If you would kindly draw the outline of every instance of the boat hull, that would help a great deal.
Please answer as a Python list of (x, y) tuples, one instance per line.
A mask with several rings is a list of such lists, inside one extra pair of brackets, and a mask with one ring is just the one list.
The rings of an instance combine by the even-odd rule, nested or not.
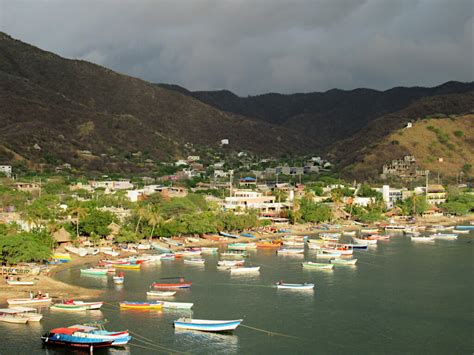
[(243, 320), (221, 321), (190, 320), (179, 319), (173, 323), (176, 329), (185, 329), (202, 331), (207, 332), (221, 332), (232, 331), (236, 329), (240, 325)]

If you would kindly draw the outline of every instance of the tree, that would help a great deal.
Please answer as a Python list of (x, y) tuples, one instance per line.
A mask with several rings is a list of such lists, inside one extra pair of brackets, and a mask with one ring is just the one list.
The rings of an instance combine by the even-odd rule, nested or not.
[(76, 216), (76, 238), (80, 237), (79, 236), (79, 230), (80, 220), (88, 215), (88, 210), (84, 208), (80, 207), (75, 207), (71, 212), (71, 214)]
[(112, 213), (103, 211), (96, 209), (92, 209), (94, 210), (89, 211), (88, 215), (83, 218), (79, 226), (80, 230), (87, 235), (91, 236), (95, 235), (101, 237), (106, 237), (110, 232), (109, 225), (116, 220), (115, 216)]

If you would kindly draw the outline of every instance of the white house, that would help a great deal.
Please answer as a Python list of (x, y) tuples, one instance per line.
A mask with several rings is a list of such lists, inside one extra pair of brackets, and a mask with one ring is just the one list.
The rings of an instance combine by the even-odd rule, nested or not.
[(176, 166), (183, 166), (188, 165), (188, 162), (186, 160), (180, 159), (182, 160), (178, 160), (173, 164)]
[(265, 196), (260, 192), (242, 189), (240, 190), (234, 190), (232, 197), (226, 197), (222, 205), (223, 209), (232, 211), (253, 209), (257, 210), (260, 216), (279, 216), (282, 211), (289, 208), (288, 204), (276, 202), (276, 196)]
[(2, 173), (6, 176), (10, 178), (11, 178), (12, 174), (12, 166), (8, 165), (0, 165), (0, 173)]
[(187, 161), (190, 162), (198, 161), (200, 160), (200, 156), (195, 155), (191, 155), (187, 157)]

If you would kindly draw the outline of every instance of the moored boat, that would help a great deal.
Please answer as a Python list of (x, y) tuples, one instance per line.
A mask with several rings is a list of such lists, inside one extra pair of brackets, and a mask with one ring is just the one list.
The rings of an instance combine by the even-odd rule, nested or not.
[(0, 309), (0, 322), (19, 324), (25, 324), (29, 321), (28, 317), (13, 309), (5, 308), (7, 309)]
[(154, 288), (169, 289), (169, 288), (173, 289), (186, 288), (190, 288), (192, 284), (192, 282), (186, 282), (183, 280), (178, 283), (156, 283), (156, 282), (151, 285)]
[(244, 319), (232, 320), (208, 320), (196, 319), (184, 318), (180, 318), (174, 322), (174, 327), (177, 329), (186, 329), (204, 331), (214, 332), (218, 332), (231, 331), (236, 329), (241, 323)]
[(68, 327), (78, 329), (72, 334), (75, 336), (79, 336), (84, 338), (93, 339), (100, 339), (106, 341), (113, 341), (111, 346), (123, 346), (127, 344), (132, 338), (129, 334), (129, 330), (121, 331), (107, 331), (100, 322), (93, 322), (95, 323), (80, 325), (75, 325)]
[(458, 229), (454, 229), (453, 232), (456, 234), (469, 234), (470, 232), (471, 231), (467, 229), (463, 230)]
[(153, 302), (134, 302), (124, 301), (119, 303), (120, 308), (123, 309), (162, 309), (163, 307), (163, 302), (157, 302), (159, 301)]
[(194, 304), (193, 303), (179, 302), (172, 302), (161, 300), (157, 300), (158, 302), (162, 302), (163, 304), (163, 308), (174, 309), (190, 309), (192, 308)]
[(372, 239), (362, 238), (352, 237), (352, 238), (356, 244), (363, 245), (375, 245), (377, 244), (377, 240), (376, 239)]
[(119, 285), (124, 283), (124, 273), (122, 272), (121, 271), (118, 275), (114, 276), (113, 277), (114, 284), (115, 284)]
[(410, 237), (411, 241), (416, 242), (430, 242), (434, 241), (435, 238), (432, 236), (412, 236)]
[(339, 259), (337, 258), (330, 261), (332, 264), (341, 265), (355, 265), (357, 261), (357, 259), (356, 258), (352, 259)]
[(101, 338), (97, 339), (81, 336), (76, 336), (73, 334), (81, 330), (78, 328), (55, 328), (45, 334), (41, 338), (45, 345), (55, 345), (74, 348), (87, 348), (91, 349), (96, 348), (107, 347), (112, 346), (113, 340), (104, 340)]
[(146, 292), (147, 296), (156, 297), (170, 297), (175, 295), (176, 293), (176, 291), (159, 291), (151, 290)]
[(30, 298), (23, 298), (7, 299), (7, 303), (10, 305), (34, 304), (41, 304), (50, 303), (53, 299), (46, 294), (45, 296), (38, 296)]
[(201, 250), (202, 253), (210, 254), (212, 253), (216, 253), (218, 252), (218, 248), (216, 247), (202, 247)]
[(306, 290), (310, 290), (314, 289), (314, 284), (306, 283), (300, 284), (284, 283), (281, 281), (276, 283), (278, 289), (291, 289)]
[(99, 275), (104, 276), (108, 273), (108, 269), (104, 268), (89, 268), (85, 269), (82, 269), (80, 270), (81, 274), (88, 275)]
[(24, 317), (28, 318), (28, 322), (39, 322), (43, 317), (43, 315), (39, 312), (37, 308), (29, 307), (16, 306), (14, 307), (7, 308), (10, 310)]
[(380, 232), (378, 228), (363, 228), (359, 231), (363, 234), (372, 234)]
[(188, 264), (192, 264), (203, 265), (205, 264), (205, 260), (203, 259), (196, 259), (192, 258), (194, 259), (184, 259), (184, 263)]
[(67, 304), (59, 303), (57, 304), (51, 305), (50, 308), (51, 310), (55, 310), (74, 311), (85, 311), (89, 309), (85, 306), (79, 306), (71, 304)]
[(222, 260), (218, 261), (218, 266), (224, 266), (228, 267), (237, 266), (242, 266), (244, 265), (244, 261), (242, 260)]
[(130, 263), (126, 264), (116, 264), (114, 265), (115, 267), (120, 269), (135, 270), (139, 270), (141, 268), (141, 264), (139, 263), (134, 264)]
[(28, 286), (35, 285), (35, 283), (34, 281), (30, 281), (12, 280), (7, 280), (7, 284), (13, 286)]
[(437, 234), (432, 234), (432, 238), (433, 237), (436, 239), (449, 240), (453, 240), (458, 238), (458, 236), (457, 234), (443, 233), (435, 233)]
[(316, 269), (333, 269), (334, 265), (333, 264), (325, 263), (320, 263), (308, 261), (309, 262), (303, 262), (302, 264), (303, 268)]
[(304, 249), (288, 248), (281, 248), (283, 249), (278, 249), (277, 252), (279, 254), (302, 254), (304, 253)]

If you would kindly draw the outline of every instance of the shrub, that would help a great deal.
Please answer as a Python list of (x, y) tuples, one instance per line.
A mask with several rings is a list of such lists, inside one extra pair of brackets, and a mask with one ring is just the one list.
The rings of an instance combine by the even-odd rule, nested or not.
[(460, 130), (456, 130), (455, 132), (454, 130), (454, 134), (453, 132), (454, 136), (455, 136), (459, 138), (463, 136), (464, 134), (464, 132)]

